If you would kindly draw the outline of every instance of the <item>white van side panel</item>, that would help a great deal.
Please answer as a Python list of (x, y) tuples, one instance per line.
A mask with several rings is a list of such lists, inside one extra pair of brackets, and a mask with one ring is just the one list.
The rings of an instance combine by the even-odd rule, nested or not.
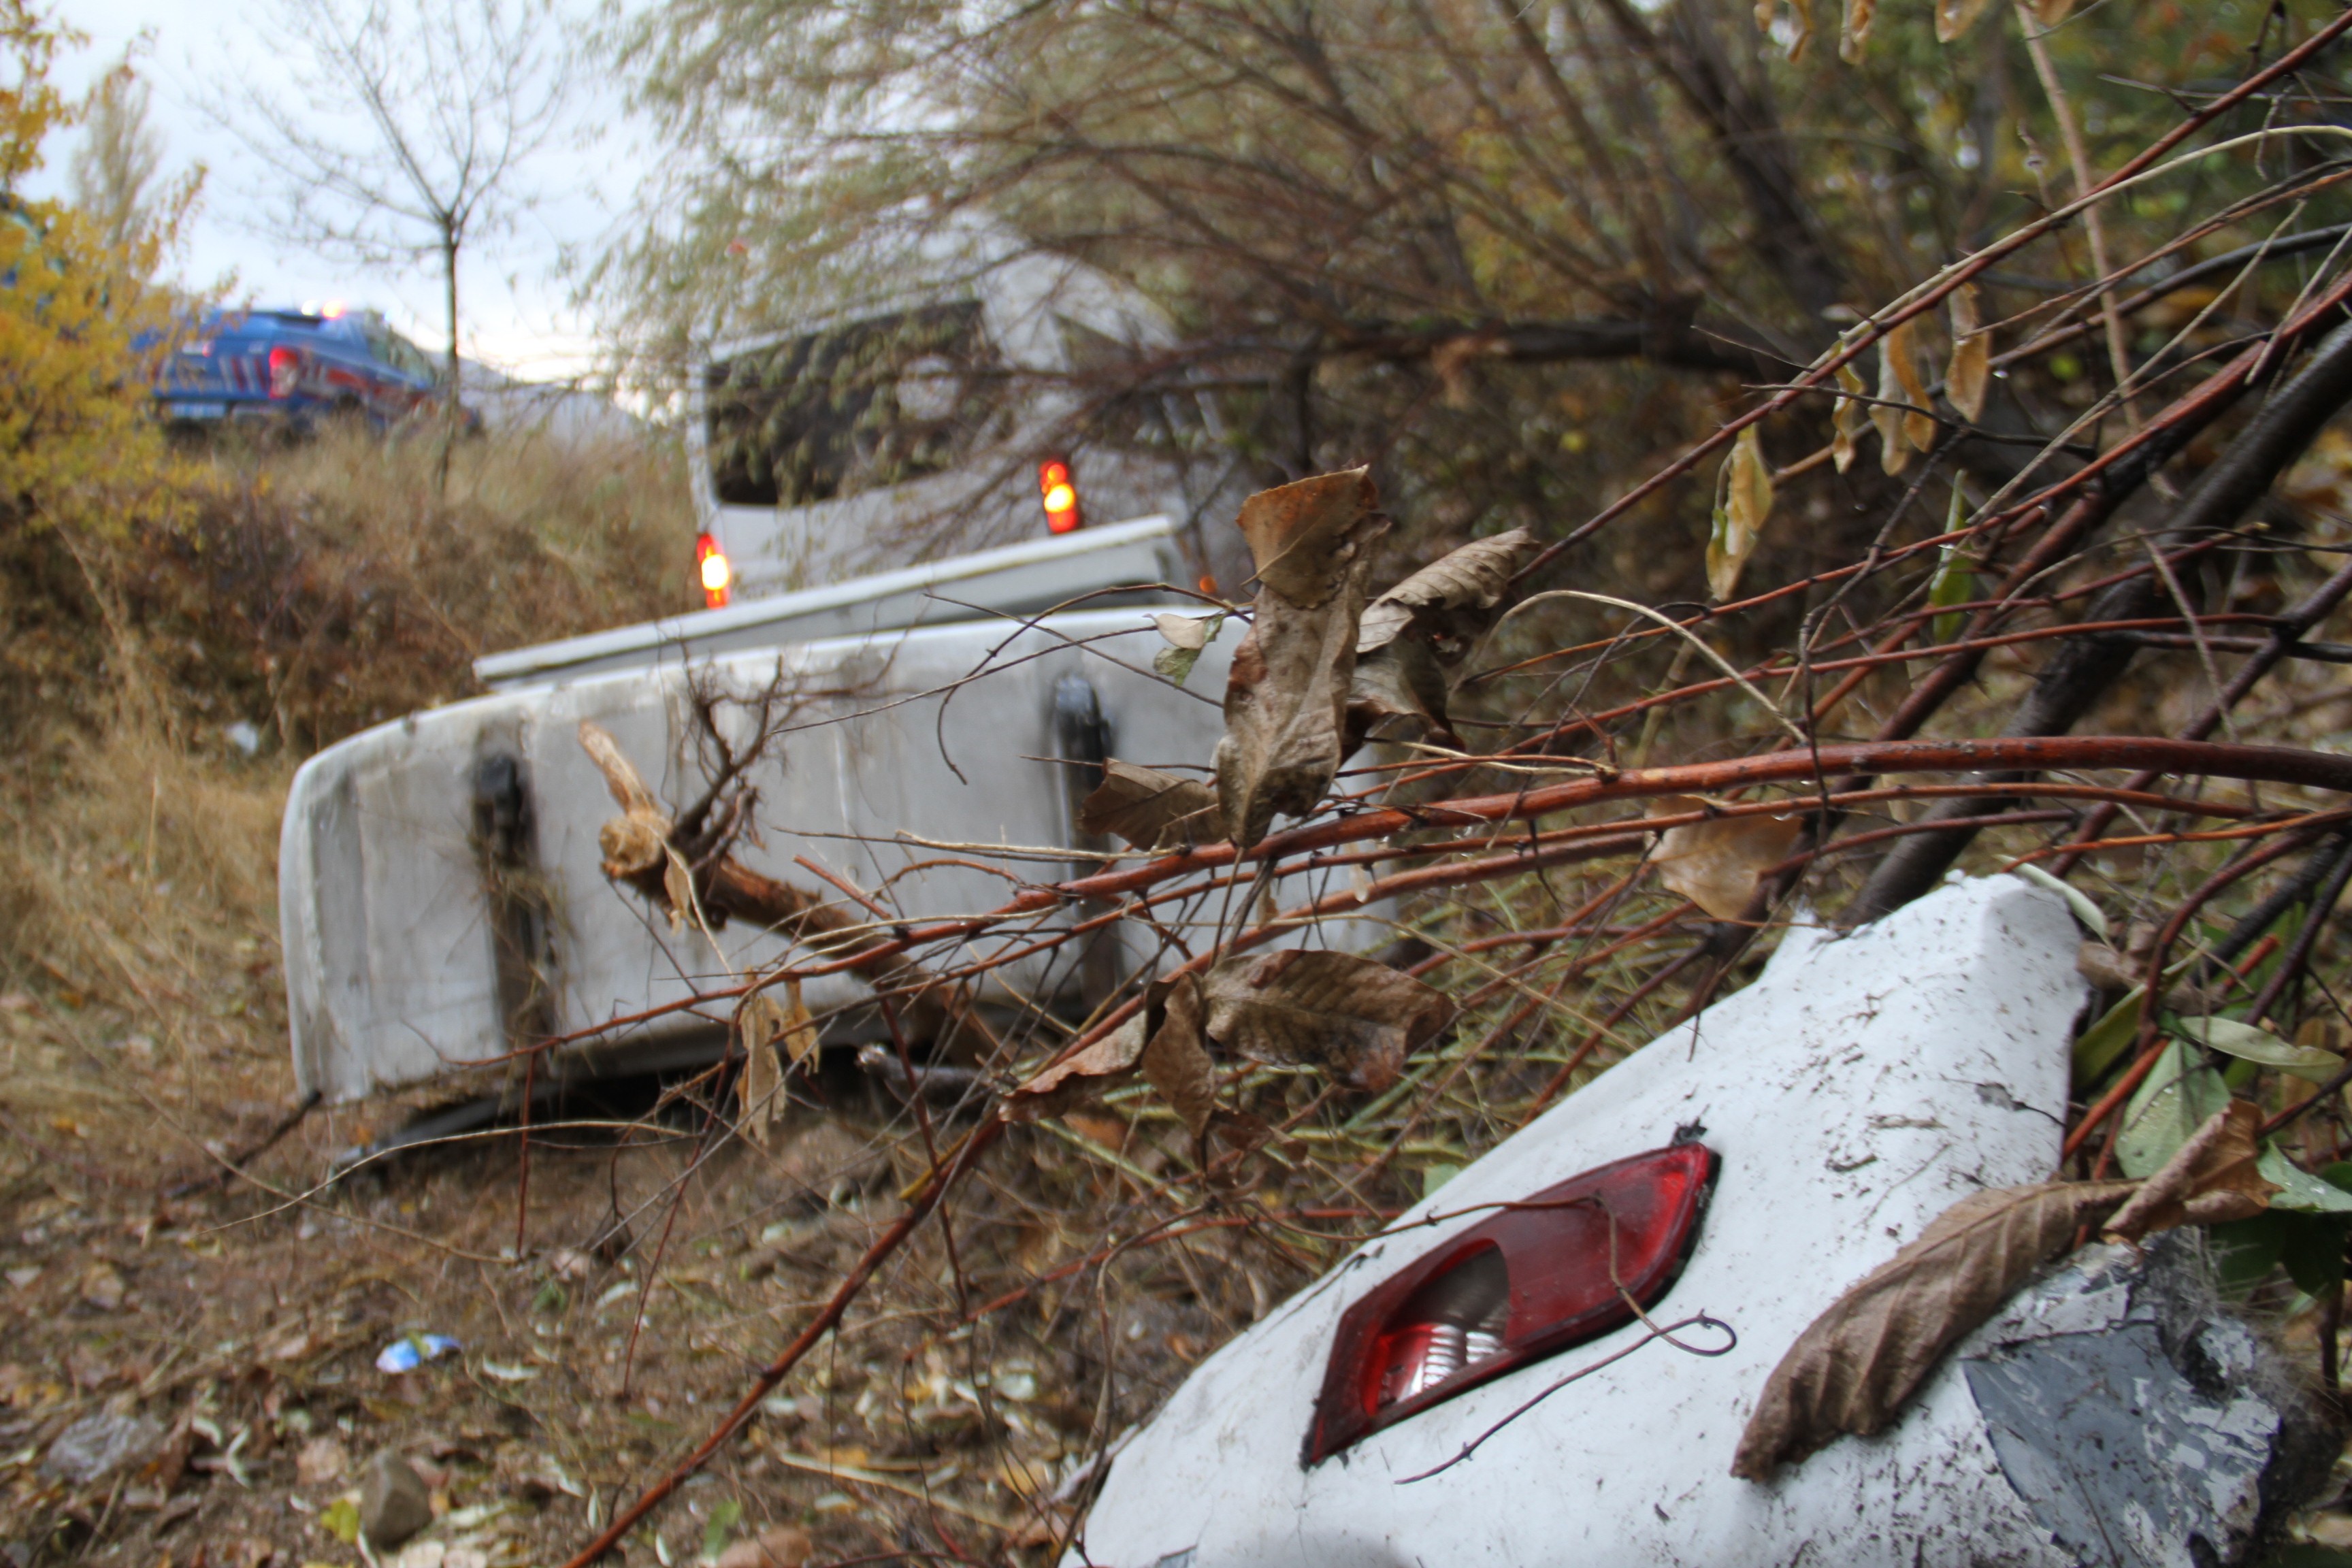
[[(475, 839), (476, 778), (485, 757), (510, 756), (528, 782), (538, 876), (551, 905), (551, 1023), (566, 1032), (672, 1003), (785, 953), (779, 940), (732, 926), (716, 933), (718, 949), (691, 929), (677, 932), (602, 876), (596, 830), (617, 811), (575, 736), (583, 719), (604, 725), (674, 808), (693, 798), (704, 775), (692, 752), (686, 671), (671, 667), (522, 689), (415, 715), (346, 741), (314, 758), (296, 777), (287, 812), (281, 865), (281, 905), (298, 1079), (339, 1100), (496, 1058), (506, 1050), (485, 871)], [(1223, 723), (1217, 701), (1236, 629), (1210, 647), (1182, 692), (1147, 673), (1160, 641), (1145, 610), (1064, 614), (1029, 630), (998, 620), (720, 655), (693, 673), (747, 693), (779, 677), (808, 695), (794, 729), (755, 772), (762, 846), (740, 850), (747, 865), (810, 886), (816, 881), (793, 861), (804, 855), (921, 919), (996, 908), (1011, 891), (1001, 879), (963, 866), (908, 867), (951, 853), (892, 840), (902, 830), (941, 842), (1056, 847), (1071, 843), (1067, 771), (1055, 763), (1055, 683), (1074, 674), (1090, 682), (1109, 727), (1111, 753), (1147, 763), (1206, 766)], [(998, 981), (1031, 992), (1070, 981), (1075, 954), (1013, 964)], [(806, 999), (814, 1011), (854, 1005), (867, 994), (853, 976), (812, 981)], [(682, 1013), (615, 1037), (627, 1044), (713, 1026)], [(1083, 859), (1024, 867), (1044, 880), (1073, 874)], [(981, 666), (998, 648), (991, 673), (942, 695)], [(1384, 940), (1383, 929), (1368, 923), (1354, 943)], [(1335, 929), (1312, 940), (1349, 941)]]

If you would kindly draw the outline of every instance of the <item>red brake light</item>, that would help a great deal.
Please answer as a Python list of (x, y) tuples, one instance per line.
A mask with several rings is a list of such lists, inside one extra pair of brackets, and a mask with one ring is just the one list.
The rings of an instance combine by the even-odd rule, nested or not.
[(730, 602), (731, 595), (731, 564), (713, 535), (705, 532), (698, 536), (696, 547), (697, 580), (705, 595), (707, 607), (713, 608), (725, 607)]
[(1671, 1287), (1689, 1250), (1716, 1167), (1712, 1152), (1693, 1142), (1634, 1156), (1563, 1182), (1500, 1210), (1369, 1292), (1342, 1315), (1306, 1447), (1306, 1462), (1315, 1464), (1372, 1433), (1510, 1371), (1615, 1329), (1634, 1316), (1627, 1297), (1646, 1309)]
[(280, 345), (270, 348), (268, 357), (269, 381), (268, 395), (273, 400), (290, 397), (298, 388), (303, 372), (305, 356), (299, 349)]
[(1050, 458), (1039, 464), (1039, 476), (1042, 503), (1045, 512), (1050, 532), (1060, 535), (1081, 528), (1083, 520), (1070, 467), (1065, 459)]

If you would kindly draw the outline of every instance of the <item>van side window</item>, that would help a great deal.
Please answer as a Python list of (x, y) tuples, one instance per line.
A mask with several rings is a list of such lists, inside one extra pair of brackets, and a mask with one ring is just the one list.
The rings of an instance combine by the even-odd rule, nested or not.
[(978, 302), (961, 302), (877, 317), (714, 362), (708, 372), (709, 448), (714, 489), (727, 504), (793, 507), (846, 497), (949, 470), (1004, 422), (1001, 365), (986, 337)]

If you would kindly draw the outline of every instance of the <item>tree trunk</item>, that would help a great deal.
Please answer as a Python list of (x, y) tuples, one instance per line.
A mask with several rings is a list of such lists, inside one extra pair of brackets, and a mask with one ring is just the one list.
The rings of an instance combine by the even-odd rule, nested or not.
[(446, 495), (449, 468), (461, 418), (458, 279), (459, 239), (454, 225), (445, 220), (440, 230), (443, 268), (445, 321), (448, 343), (446, 382), (442, 399), (440, 444), (436, 470), (436, 493)]

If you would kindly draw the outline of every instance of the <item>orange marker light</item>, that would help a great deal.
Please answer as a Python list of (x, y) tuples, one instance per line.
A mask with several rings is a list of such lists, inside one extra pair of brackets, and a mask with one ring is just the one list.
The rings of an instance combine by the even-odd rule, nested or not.
[(705, 532), (698, 537), (696, 551), (698, 579), (705, 595), (707, 607), (713, 608), (724, 607), (730, 603), (732, 574), (730, 562), (716, 540)]
[(1048, 458), (1039, 465), (1039, 478), (1042, 501), (1050, 532), (1057, 535), (1076, 531), (1084, 524), (1069, 465), (1062, 458)]

